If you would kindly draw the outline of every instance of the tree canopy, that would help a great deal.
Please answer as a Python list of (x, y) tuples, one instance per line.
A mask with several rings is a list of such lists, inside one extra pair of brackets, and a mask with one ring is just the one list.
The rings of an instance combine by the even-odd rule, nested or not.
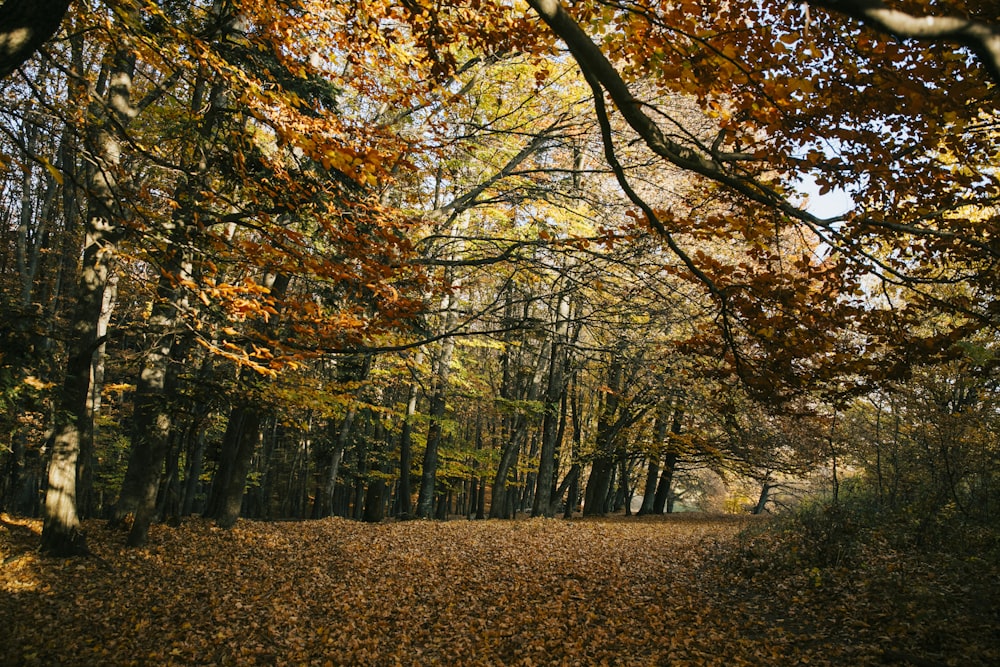
[[(43, 543), (53, 553), (85, 552), (79, 515), (107, 514), (140, 546), (154, 520), (200, 513), (229, 528), (240, 517), (488, 515), (616, 512), (642, 494), (643, 513), (689, 506), (767, 508), (819, 483), (837, 494), (845, 468), (865, 471), (879, 489), (926, 486), (971, 514), (986, 510), (996, 491), (990, 428), (969, 428), (965, 416), (993, 405), (997, 323), (996, 17), (987, 3), (566, 2), (531, 0), (525, 3), (257, 1), (29, 3), (0, 4), (2, 100), (3, 319), (0, 395), (5, 410), (2, 503), (46, 518)], [(940, 409), (955, 428), (935, 434), (940, 457), (886, 472), (883, 418), (929, 423)], [(899, 428), (892, 451), (927, 448), (929, 441)], [(809, 196), (834, 192), (849, 205), (827, 210)], [(959, 395), (949, 398), (926, 374), (939, 368)]]

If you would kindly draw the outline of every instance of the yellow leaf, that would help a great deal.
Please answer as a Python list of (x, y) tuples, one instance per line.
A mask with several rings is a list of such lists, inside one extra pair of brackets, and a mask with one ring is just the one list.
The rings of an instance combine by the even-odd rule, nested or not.
[(42, 157), (41, 161), (43, 165), (49, 172), (53, 178), (59, 185), (63, 185), (64, 179), (62, 173), (53, 165), (46, 158)]
[(47, 383), (40, 380), (34, 376), (29, 376), (24, 379), (24, 383), (33, 388), (40, 391), (53, 387), (54, 383), (49, 382)]

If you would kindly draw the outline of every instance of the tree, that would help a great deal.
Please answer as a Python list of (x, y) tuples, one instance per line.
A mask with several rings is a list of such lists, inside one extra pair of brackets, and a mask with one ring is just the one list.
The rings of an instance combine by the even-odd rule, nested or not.
[[(985, 239), (986, 230), (940, 212), (954, 211), (961, 201), (992, 198), (994, 178), (973, 163), (985, 148), (978, 132), (956, 134), (950, 128), (975, 125), (982, 108), (978, 104), (956, 105), (951, 93), (922, 98), (915, 88), (943, 76), (954, 76), (970, 87), (966, 99), (983, 100), (989, 95), (960, 54), (921, 61), (922, 68), (890, 97), (904, 100), (905, 125), (915, 131), (917, 140), (886, 147), (880, 127), (841, 134), (834, 128), (857, 125), (839, 99), (848, 89), (824, 85), (822, 76), (829, 68), (815, 61), (811, 41), (838, 54), (844, 40), (857, 38), (858, 30), (848, 25), (820, 33), (810, 32), (809, 17), (731, 6), (727, 12), (713, 6), (700, 15), (688, 13), (688, 5), (637, 12), (611, 10), (599, 16), (584, 12), (578, 21), (556, 2), (530, 3), (557, 36), (563, 39), (595, 91), (595, 111), (606, 128), (610, 115), (603, 102), (605, 92), (639, 138), (658, 158), (722, 185), (747, 204), (744, 219), (709, 217), (718, 233), (755, 234), (753, 218), (778, 227), (794, 223), (833, 249), (828, 262), (838, 265), (830, 275), (850, 283), (862, 276), (909, 285), (911, 302), (937, 303), (961, 313), (950, 332), (942, 333), (927, 349), (942, 350), (975, 327), (992, 321), (987, 310), (959, 301), (944, 303), (926, 288), (928, 278), (912, 268), (946, 255), (959, 266), (970, 267), (969, 281), (988, 280), (981, 272), (994, 254)], [(588, 20), (629, 35), (638, 49), (625, 51), (629, 70), (647, 74), (660, 86), (696, 92), (706, 110), (716, 109), (720, 129), (716, 141), (706, 144), (677, 139), (638, 102), (617, 69), (580, 26)], [(738, 320), (754, 318), (732, 295), (754, 289), (752, 283), (729, 285), (728, 268), (699, 253), (687, 252), (677, 240), (677, 218), (651, 206), (633, 189), (622, 169), (616, 169), (619, 182), (652, 229), (657, 230), (718, 304), (723, 341), (732, 349), (734, 368), (746, 380), (752, 380), (747, 354), (732, 330)], [(814, 169), (822, 186), (852, 188), (863, 208), (854, 214), (824, 220), (802, 209), (784, 195), (785, 183)], [(943, 191), (919, 186), (939, 168), (937, 162), (901, 157), (961, 142), (970, 179), (984, 175), (990, 187), (975, 187), (971, 180), (960, 179)], [(864, 52), (865, 67), (898, 80), (897, 68), (914, 54), (866, 39), (876, 47)], [(865, 92), (869, 127), (873, 117), (885, 118), (886, 127), (897, 123), (900, 106), (885, 106), (885, 94), (858, 81), (848, 90)], [(857, 311), (845, 313), (838, 327), (858, 326), (870, 336), (884, 323), (883, 310), (868, 317)], [(883, 242), (909, 248), (915, 265), (877, 257), (872, 249)], [(906, 175), (888, 188), (873, 157), (883, 165), (887, 159), (904, 166)], [(791, 67), (796, 94), (767, 80), (767, 73), (786, 65)], [(745, 42), (749, 39), (788, 40), (772, 57)], [(738, 31), (745, 60), (735, 57), (733, 33), (720, 27), (746, 21), (748, 31)], [(825, 109), (828, 125), (801, 124), (808, 107)], [(828, 159), (812, 146), (824, 141), (837, 142), (838, 158)], [(605, 150), (614, 169), (617, 148), (605, 130)], [(680, 26), (698, 24), (712, 37), (693, 37)], [(946, 127), (930, 120), (931, 115), (957, 119)], [(800, 349), (787, 340), (792, 331), (781, 329), (787, 348)], [(853, 73), (859, 64), (849, 61), (841, 66)], [(699, 65), (686, 70), (677, 58)], [(783, 373), (771, 373), (771, 381), (783, 381)], [(928, 219), (927, 206), (938, 207)], [(747, 132), (761, 132), (762, 142)], [(783, 180), (770, 177), (774, 173), (787, 175)], [(911, 348), (921, 343), (899, 341)], [(793, 154), (805, 150), (805, 160)], [(950, 279), (940, 275), (933, 282)]]
[(918, 522), (921, 534), (938, 518), (981, 523), (995, 511), (1000, 498), (996, 466), (997, 449), (995, 444), (997, 387), (991, 368), (995, 363), (995, 342), (981, 338), (964, 342), (962, 356), (946, 364), (917, 368), (910, 380), (889, 384), (879, 393), (854, 401), (846, 408), (838, 430), (848, 462), (860, 466), (864, 472), (863, 482), (877, 506), (892, 512), (903, 510), (908, 517)]
[[(51, 497), (70, 500), (94, 478), (102, 495), (121, 487), (120, 514), (134, 514), (132, 545), (163, 512), (202, 510), (227, 527), (240, 516), (380, 515), (390, 489), (399, 515), (410, 515), (411, 483), (420, 474), (419, 515), (485, 511), (492, 480), (492, 516), (553, 515), (566, 492), (570, 512), (586, 482), (588, 513), (621, 506), (634, 484), (633, 467), (647, 460), (643, 513), (666, 506), (669, 489), (698, 467), (731, 468), (759, 480), (763, 501), (776, 475), (799, 473), (807, 457), (792, 444), (803, 423), (778, 418), (781, 409), (837, 405), (836, 457), (844, 456), (841, 420), (853, 398), (903, 385), (927, 363), (961, 358), (963, 346), (997, 324), (994, 94), (970, 50), (888, 37), (882, 28), (818, 6), (882, 10), (877, 3), (812, 3), (808, 9), (747, 2), (566, 5), (538, 0), (530, 6), (439, 4), (229, 3), (116, 4), (95, 28), (82, 22), (6, 83), (26, 100), (4, 102), (0, 272), (3, 313), (32, 315), (4, 338), (0, 400), (39, 418), (7, 418), (23, 430), (1, 455), (4, 499), (16, 496), (34, 434), (54, 425)], [(830, 217), (809, 209), (795, 192), (803, 180), (850, 195), (853, 209)], [(969, 5), (967, 25), (946, 34), (967, 44), (995, 22), (982, 8)], [(65, 279), (83, 254), (78, 312), (64, 318)], [(708, 407), (721, 395), (732, 396), (730, 421), (713, 419)], [(84, 254), (72, 224), (91, 227)], [(122, 270), (113, 313), (114, 257)], [(206, 507), (201, 479), (214, 476)], [(939, 442), (972, 437), (958, 428)], [(348, 372), (362, 358), (368, 371)]]
[(92, 370), (94, 357), (103, 342), (99, 337), (105, 304), (105, 293), (111, 280), (113, 263), (123, 231), (124, 214), (117, 189), (121, 171), (122, 138), (119, 129), (127, 127), (133, 116), (132, 87), (135, 59), (125, 48), (117, 48), (112, 53), (106, 104), (98, 104), (87, 135), (87, 148), (92, 160), (87, 173), (87, 212), (82, 266), (72, 320), (73, 324), (64, 383), (58, 405), (49, 466), (45, 502), (45, 526), (43, 530), (43, 550), (56, 555), (72, 555), (86, 551), (77, 514), (77, 469), (86, 433), (92, 429)]

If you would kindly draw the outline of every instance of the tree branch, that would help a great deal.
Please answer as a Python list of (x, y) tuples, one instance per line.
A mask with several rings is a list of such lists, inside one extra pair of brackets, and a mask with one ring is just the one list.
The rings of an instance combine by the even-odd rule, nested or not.
[(702, 154), (669, 138), (655, 121), (644, 111), (642, 103), (633, 96), (624, 80), (602, 51), (556, 0), (527, 0), (529, 4), (557, 36), (565, 42), (581, 70), (598, 82), (607, 92), (624, 119), (653, 153), (682, 169), (699, 174), (725, 186), (753, 201), (775, 209), (810, 226), (827, 227), (838, 219), (823, 220), (795, 206), (768, 184), (733, 170), (732, 154), (720, 160), (715, 156)]
[(973, 49), (992, 78), (1000, 84), (1000, 26), (963, 17), (947, 16), (916, 15), (890, 8), (880, 0), (809, 0), (809, 4), (844, 14), (859, 20), (875, 29), (903, 39), (916, 39), (924, 41), (941, 41), (958, 43)]

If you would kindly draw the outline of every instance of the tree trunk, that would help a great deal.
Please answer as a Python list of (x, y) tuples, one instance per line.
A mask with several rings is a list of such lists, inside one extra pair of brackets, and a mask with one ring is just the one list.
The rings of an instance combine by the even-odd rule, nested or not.
[(194, 512), (196, 495), (198, 491), (200, 478), (206, 446), (206, 434), (204, 428), (198, 423), (195, 433), (189, 440), (185, 468), (185, 474), (184, 489), (182, 494), (181, 517), (189, 516)]
[(672, 480), (676, 465), (677, 459), (677, 455), (673, 453), (668, 453), (665, 457), (665, 464), (662, 469), (658, 485), (657, 485), (654, 499), (653, 514), (662, 514), (672, 510), (672, 506), (668, 508), (668, 503), (671, 493)]
[[(438, 465), (438, 452), (442, 438), (449, 378), (451, 371), (451, 361), (455, 346), (455, 339), (447, 335), (441, 342), (438, 356), (435, 360), (428, 416), (430, 420), (421, 473), (421, 482), (418, 494), (416, 513), (417, 518), (430, 518), (434, 516), (435, 485)], [(457, 293), (460, 286), (460, 280), (450, 281), (451, 289), (442, 299), (441, 310), (445, 315), (441, 331), (447, 334), (456, 326), (458, 315), (456, 307)]]
[[(430, 421), (421, 474), (421, 483), (418, 496), (416, 514), (420, 518), (432, 518), (435, 513), (434, 502), (436, 477), (438, 465), (438, 451), (442, 440), (443, 424), (446, 408), (446, 398), (450, 373), (450, 365), (455, 345), (454, 337), (448, 337), (443, 340), (439, 357), (436, 363), (436, 369), (429, 408), (429, 417)], [(453, 326), (456, 319), (455, 312), (452, 308), (449, 312), (447, 330)]]
[[(173, 217), (173, 228), (165, 254), (157, 287), (157, 298), (148, 322), (155, 341), (144, 357), (136, 385), (131, 454), (119, 500), (116, 506), (114, 521), (119, 523), (127, 513), (135, 513), (128, 541), (129, 546), (141, 546), (145, 544), (149, 526), (154, 517), (156, 496), (175, 423), (170, 405), (176, 390), (176, 367), (182, 364), (191, 346), (191, 340), (178, 340), (175, 333), (180, 317), (187, 307), (184, 289), (176, 284), (192, 277), (191, 259), (187, 256), (191, 241), (185, 221), (193, 207), (183, 205)], [(191, 193), (182, 192), (176, 197), (181, 201), (191, 200)]]
[(656, 513), (662, 513), (662, 506), (659, 512), (655, 511), (657, 483), (660, 472), (660, 461), (662, 457), (662, 452), (666, 442), (668, 432), (667, 403), (656, 412), (656, 424), (654, 430), (655, 436), (654, 449), (655, 453), (649, 456), (647, 474), (644, 487), (642, 504), (638, 512), (639, 516)]
[(323, 490), (323, 494), (318, 518), (335, 514), (334, 499), (337, 479), (341, 462), (346, 449), (357, 413), (357, 409), (353, 407), (348, 409), (344, 419), (337, 431), (331, 452), (331, 457)]
[(578, 482), (581, 467), (579, 463), (573, 463), (568, 472), (556, 490), (554, 496), (557, 500), (566, 495), (567, 499), (565, 503), (564, 514), (564, 518), (571, 518), (575, 501), (575, 496), (578, 492)]
[[(579, 453), (581, 449), (583, 437), (583, 429), (579, 405), (579, 397), (574, 376), (567, 395), (570, 420), (572, 425), (571, 450), (571, 457), (572, 463), (569, 473), (561, 486), (565, 486), (566, 499), (563, 518), (572, 518), (573, 514), (577, 509), (580, 498), (580, 476), (582, 472), (582, 466), (579, 459)], [(561, 487), (557, 493), (557, 497), (561, 497), (563, 491)]]
[(610, 456), (605, 454), (593, 460), (584, 495), (584, 516), (603, 516), (606, 512), (606, 506), (615, 467), (614, 461)]
[(412, 421), (417, 402), (417, 385), (410, 385), (410, 398), (407, 402), (406, 411), (402, 430), (399, 435), (399, 490), (396, 492), (399, 500), (395, 515), (401, 519), (408, 519), (412, 510), (410, 506), (413, 496), (413, 487), (410, 483), (411, 468), (413, 467), (413, 426)]
[(0, 7), (0, 79), (5, 78), (11, 74), (34, 54), (58, 29), (70, 5), (70, 0), (6, 0)]
[(827, 439), (829, 447), (831, 466), (832, 501), (835, 506), (839, 503), (839, 497), (840, 483), (838, 471), (838, 453), (835, 441), (835, 436), (838, 412), (834, 411), (831, 422), (830, 431)]
[[(211, 400), (193, 400), (191, 417), (188, 424), (183, 444), (185, 451), (184, 483), (181, 495), (180, 517), (190, 516), (195, 510), (196, 497), (200, 487), (200, 480), (207, 443), (208, 418), (214, 408)], [(202, 360), (197, 381), (207, 383), (213, 369), (213, 356), (206, 354)]]
[[(77, 468), (84, 432), (93, 418), (91, 411), (91, 373), (94, 355), (102, 341), (98, 329), (113, 261), (121, 235), (120, 214), (116, 206), (115, 179), (120, 167), (121, 145), (112, 129), (114, 120), (109, 120), (89, 138), (91, 152), (97, 159), (88, 171), (88, 212), (81, 271), (73, 316), (73, 330), (67, 345), (68, 357), (66, 375), (62, 390), (56, 401), (58, 406), (53, 434), (45, 503), (42, 550), (55, 555), (73, 555), (86, 551), (77, 513)], [(113, 84), (109, 90), (108, 108), (118, 115), (117, 122), (128, 122), (131, 112), (130, 98), (134, 56), (120, 51), (115, 57)]]
[(174, 341), (173, 336), (161, 336), (155, 348), (148, 353), (137, 383), (133, 423), (132, 446), (126, 476), (115, 517), (120, 520), (122, 513), (134, 508), (134, 519), (127, 540), (128, 546), (139, 547), (145, 544), (149, 527), (155, 517), (156, 498), (169, 445), (173, 421), (171, 412), (167, 407), (168, 394), (172, 393), (175, 374), (170, 364)]
[(365, 416), (365, 427), (355, 449), (356, 453), (355, 478), (353, 501), (353, 519), (362, 520), (364, 512), (365, 489), (369, 471), (369, 456), (371, 444), (371, 412), (367, 408), (364, 412)]
[(79, 449), (79, 431), (64, 424), (54, 442), (49, 468), (44, 510), (45, 514), (41, 544), (41, 550), (45, 553), (57, 556), (87, 555), (88, 551), (76, 510), (76, 466)]
[(775, 488), (776, 485), (767, 480), (762, 483), (758, 500), (752, 512), (755, 515), (763, 514), (770, 496), (770, 492)]
[(620, 419), (616, 420), (620, 399), (620, 393), (624, 368), (619, 353), (614, 351), (608, 370), (607, 387), (598, 421), (594, 457), (585, 490), (584, 509), (584, 516), (603, 516), (606, 512), (606, 507), (614, 473), (617, 456), (615, 451)]
[(272, 415), (268, 415), (268, 419), (262, 430), (262, 446), (258, 455), (254, 459), (252, 474), (256, 476), (257, 482), (250, 490), (245, 500), (246, 507), (245, 512), (246, 516), (258, 519), (270, 519), (272, 515), (272, 506), (274, 474), (272, 460), (279, 436), (279, 427), (278, 420)]
[(155, 514), (158, 520), (167, 521), (176, 526), (179, 522), (181, 506), (180, 457), (184, 434), (174, 431), (166, 457), (165, 466), (165, 478), (161, 486), (160, 492), (157, 497)]
[[(654, 514), (673, 513), (673, 496), (671, 488), (673, 477), (679, 457), (676, 447), (672, 442), (667, 442), (667, 452), (664, 458), (664, 464), (654, 500)], [(684, 409), (678, 403), (674, 408), (671, 420), (670, 432), (675, 436), (681, 434), (683, 421)]]
[(526, 422), (521, 415), (515, 424), (514, 431), (503, 448), (493, 484), (489, 517), (503, 519), (511, 518), (512, 514), (507, 502), (508, 488), (511, 472), (517, 464), (521, 447), (527, 436), (527, 427)]
[(573, 517), (573, 513), (576, 511), (580, 493), (580, 469), (579, 464), (573, 464), (576, 466), (575, 470), (571, 470), (570, 482), (567, 489), (566, 496), (566, 502), (563, 516), (568, 519)]
[(363, 521), (369, 523), (377, 523), (383, 520), (385, 512), (385, 499), (387, 487), (385, 480), (380, 477), (370, 481), (365, 495), (364, 510), (362, 517)]
[(566, 345), (570, 307), (567, 295), (563, 293), (558, 296), (554, 339), (552, 343), (548, 383), (546, 390), (542, 430), (542, 438), (536, 491), (532, 508), (532, 516), (553, 517), (555, 511), (553, 493), (555, 486), (556, 463), (555, 459), (565, 415), (565, 403), (564, 398), (567, 386), (565, 379), (567, 362)]
[(81, 432), (81, 451), (78, 463), (78, 483), (79, 489), (78, 506), (83, 516), (90, 516), (95, 510), (92, 499), (93, 477), (93, 456), (97, 426), (96, 422), (100, 412), (102, 391), (104, 386), (106, 349), (105, 341), (117, 297), (118, 276), (110, 275), (102, 301), (102, 307), (97, 326), (98, 344), (91, 361), (91, 369), (89, 406), (90, 416)]
[[(226, 467), (225, 472), (213, 485), (214, 502), (210, 512), (206, 512), (206, 516), (215, 520), (217, 525), (224, 528), (231, 528), (239, 518), (248, 473), (254, 452), (260, 440), (261, 413), (257, 406), (239, 406), (232, 411), (226, 434), (224, 449), (232, 453), (232, 458)], [(222, 460), (220, 462), (220, 473), (223, 469)]]
[(625, 459), (619, 459), (618, 464), (618, 485), (614, 497), (612, 508), (615, 513), (624, 509), (626, 516), (631, 516), (631, 499), (633, 494), (633, 490), (630, 485), (631, 464)]
[(654, 510), (654, 499), (658, 476), (659, 476), (659, 459), (657, 455), (650, 455), (648, 459), (647, 473), (643, 489), (642, 503), (638, 512), (638, 516), (652, 514)]
[[(414, 382), (409, 385), (406, 411), (400, 435), (400, 460), (397, 518), (406, 519), (410, 518), (412, 493), (411, 477), (412, 459), (412, 424), (416, 411), (419, 386)], [(418, 355), (418, 364), (421, 357)]]
[(388, 460), (390, 454), (386, 451), (389, 447), (385, 426), (381, 418), (375, 414), (374, 442), (378, 443), (380, 452), (376, 460), (375, 474), (369, 479), (364, 501), (364, 509), (362, 520), (369, 523), (381, 522), (385, 515), (386, 499), (388, 488), (386, 476), (391, 466)]
[[(523, 413), (517, 413), (514, 418), (509, 438), (504, 447), (494, 480), (489, 518), (513, 518), (515, 514), (516, 499), (508, 486), (511, 474), (515, 470), (521, 449), (528, 436), (528, 417)], [(549, 353), (549, 346), (546, 341), (539, 351), (534, 367), (534, 372), (521, 399), (531, 402), (537, 401), (541, 391), (543, 375), (548, 367)], [(512, 390), (513, 382), (511, 378), (504, 378), (504, 397), (516, 398), (517, 394)]]

